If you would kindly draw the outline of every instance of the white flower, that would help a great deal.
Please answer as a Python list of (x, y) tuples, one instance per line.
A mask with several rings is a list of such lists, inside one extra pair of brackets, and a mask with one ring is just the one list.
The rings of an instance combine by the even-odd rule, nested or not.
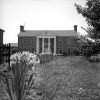
[(16, 64), (16, 61), (20, 61), (18, 62), (23, 61), (21, 62), (26, 61), (27, 64), (31, 64), (36, 65), (38, 63), (40, 63), (39, 57), (37, 60), (37, 55), (35, 54), (24, 51), (22, 52), (13, 54), (12, 56), (11, 54), (11, 65), (14, 64)]
[(33, 72), (35, 68), (34, 69), (34, 65), (32, 68)]

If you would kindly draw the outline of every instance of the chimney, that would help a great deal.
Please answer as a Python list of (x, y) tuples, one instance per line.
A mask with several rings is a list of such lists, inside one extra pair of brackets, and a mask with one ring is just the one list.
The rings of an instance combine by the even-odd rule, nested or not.
[(77, 31), (77, 25), (74, 25), (74, 31), (78, 32)]
[(20, 26), (20, 32), (24, 32), (24, 26)]

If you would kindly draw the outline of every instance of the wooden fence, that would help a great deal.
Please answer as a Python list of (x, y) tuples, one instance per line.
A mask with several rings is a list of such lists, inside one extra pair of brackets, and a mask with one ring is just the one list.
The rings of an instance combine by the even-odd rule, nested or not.
[(0, 64), (4, 62), (7, 62), (10, 66), (10, 54), (11, 56), (10, 51), (10, 43), (8, 44), (4, 44), (4, 45), (0, 47)]

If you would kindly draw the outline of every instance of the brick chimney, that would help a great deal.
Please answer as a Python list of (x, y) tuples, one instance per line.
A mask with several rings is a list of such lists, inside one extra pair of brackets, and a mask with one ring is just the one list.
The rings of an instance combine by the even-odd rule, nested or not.
[(74, 25), (74, 31), (78, 32), (77, 31), (77, 25)]
[(20, 26), (20, 32), (24, 32), (25, 30), (24, 31), (24, 26)]

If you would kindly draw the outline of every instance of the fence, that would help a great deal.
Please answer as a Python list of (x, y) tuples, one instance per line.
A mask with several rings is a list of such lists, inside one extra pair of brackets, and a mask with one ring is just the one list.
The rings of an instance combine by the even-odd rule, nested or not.
[(7, 62), (10, 66), (10, 54), (11, 56), (10, 51), (10, 43), (8, 44), (4, 44), (4, 45), (0, 47), (0, 64), (4, 62)]

